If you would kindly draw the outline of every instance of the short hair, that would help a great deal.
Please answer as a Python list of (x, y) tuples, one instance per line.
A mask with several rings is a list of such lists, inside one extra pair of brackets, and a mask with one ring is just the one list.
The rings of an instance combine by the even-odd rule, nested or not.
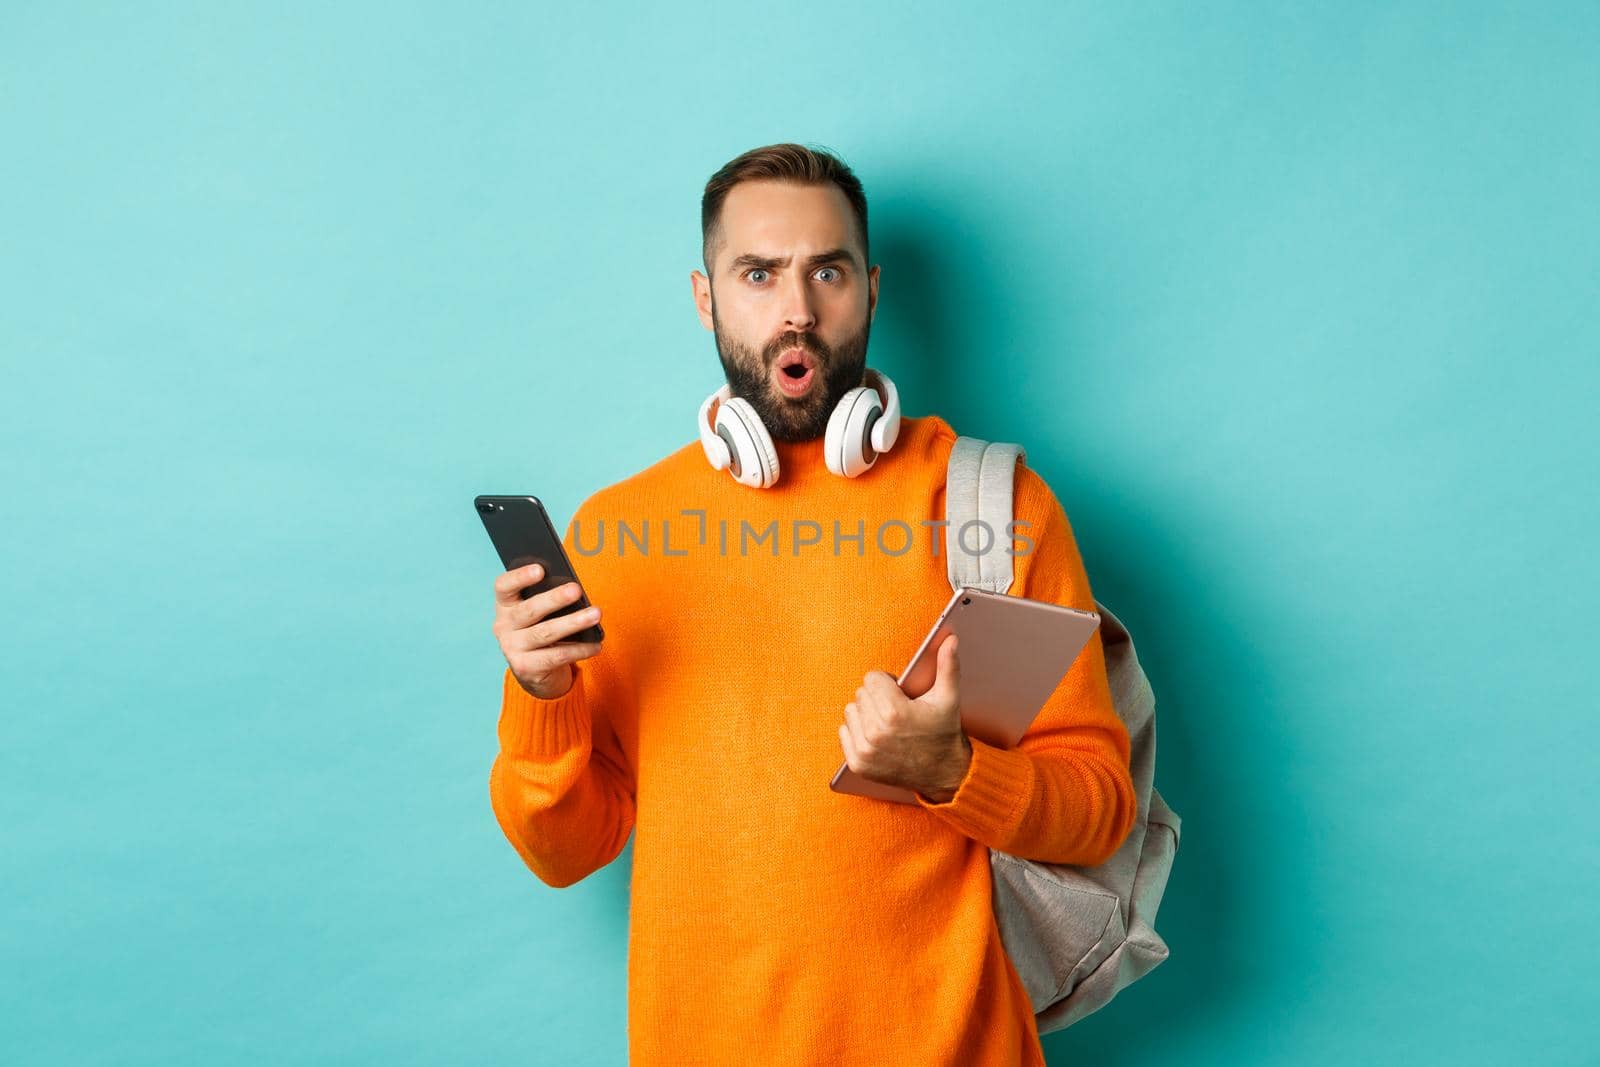
[(843, 192), (853, 211), (861, 241), (864, 267), (870, 263), (866, 199), (861, 183), (846, 164), (827, 150), (793, 143), (778, 143), (749, 150), (726, 163), (713, 174), (706, 184), (701, 203), (703, 261), (709, 276), (711, 253), (715, 242), (721, 235), (721, 210), (728, 192), (739, 182), (750, 180), (777, 180), (809, 185), (834, 184)]

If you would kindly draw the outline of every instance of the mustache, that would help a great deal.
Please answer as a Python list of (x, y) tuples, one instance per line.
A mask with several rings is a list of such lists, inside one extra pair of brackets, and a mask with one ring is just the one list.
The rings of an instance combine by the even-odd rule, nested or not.
[(783, 335), (767, 347), (764, 353), (764, 362), (770, 366), (787, 350), (798, 347), (808, 352), (818, 360), (819, 364), (831, 362), (833, 354), (826, 344), (811, 335), (791, 331)]

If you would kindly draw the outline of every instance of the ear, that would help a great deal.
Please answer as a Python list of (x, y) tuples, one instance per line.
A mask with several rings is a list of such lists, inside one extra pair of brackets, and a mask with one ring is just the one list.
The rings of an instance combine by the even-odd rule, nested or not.
[(880, 265), (875, 265), (870, 268), (868, 273), (869, 287), (869, 324), (873, 319), (878, 296)]
[(690, 275), (694, 300), (699, 318), (705, 329), (709, 331), (714, 330), (714, 323), (712, 315), (712, 297), (709, 279), (698, 270), (692, 270)]

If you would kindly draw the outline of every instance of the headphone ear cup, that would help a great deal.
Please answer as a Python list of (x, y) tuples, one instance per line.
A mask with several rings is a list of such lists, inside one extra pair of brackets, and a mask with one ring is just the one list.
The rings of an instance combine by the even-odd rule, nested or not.
[(830, 418), (825, 435), (825, 462), (831, 472), (846, 477), (856, 477), (871, 467), (878, 456), (870, 441), (873, 428), (883, 414), (882, 400), (875, 389), (865, 386), (850, 389), (841, 399)]
[(727, 443), (731, 454), (730, 469), (739, 483), (756, 488), (766, 488), (776, 483), (780, 471), (775, 448), (768, 432), (752, 406), (743, 397), (731, 397), (719, 403), (714, 429)]
[(724, 386), (707, 397), (700, 406), (697, 419), (698, 430), (705, 456), (714, 470), (727, 470), (732, 460), (732, 451), (724, 433), (715, 430), (708, 416), (712, 406), (729, 395), (729, 388)]

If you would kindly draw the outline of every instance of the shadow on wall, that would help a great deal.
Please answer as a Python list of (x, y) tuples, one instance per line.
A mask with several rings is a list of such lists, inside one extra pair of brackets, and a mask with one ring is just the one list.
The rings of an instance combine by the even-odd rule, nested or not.
[[(1071, 262), (1071, 206), (1053, 205), (1064, 221), (1025, 230), (1009, 225), (1003, 233), (984, 215), (992, 190), (932, 189), (910, 173), (899, 186), (914, 193), (879, 195), (872, 219), (873, 259), (883, 266), (870, 362), (894, 377), (908, 415), (939, 413), (961, 434), (1023, 443), (1029, 464), (1047, 480), (1067, 511), (1096, 595), (1129, 625), (1158, 697), (1158, 788), (1185, 820), (1184, 835), (1157, 924), (1174, 955), (1106, 1008), (1043, 1042), (1052, 1062), (1167, 1062), (1236, 1003), (1251, 999), (1247, 955), (1277, 940), (1265, 916), (1295, 913), (1274, 903), (1284, 887), (1279, 876), (1250, 879), (1246, 871), (1274, 868), (1271, 842), (1297, 840), (1296, 827), (1277, 827), (1256, 783), (1229, 778), (1225, 734), (1210, 728), (1259, 702), (1268, 671), (1252, 658), (1250, 634), (1217, 620), (1276, 617), (1290, 605), (1228, 603), (1242, 593), (1207, 586), (1203, 597), (1192, 596), (1192, 575), (1216, 573), (1223, 543), (1208, 551), (1162, 516), (1163, 504), (1137, 487), (1160, 485), (1159, 472), (1105, 472), (1083, 464), (1094, 439), (1108, 432), (1138, 433), (1106, 412), (1077, 410), (1083, 382), (1116, 373), (1080, 329), (1072, 278), (1086, 282), (1094, 264)], [(1027, 339), (1049, 339), (1049, 352), (1021, 350)], [(1225, 528), (1234, 516), (1206, 522), (1206, 529)]]
[(879, 300), (870, 343), (869, 364), (884, 369), (895, 380), (906, 416), (941, 415), (960, 433), (1003, 440), (1002, 424), (984, 418), (984, 412), (1003, 411), (1004, 398), (1013, 385), (994, 349), (993, 324), (1005, 320), (1013, 310), (1001, 274), (971, 267), (989, 262), (995, 251), (982, 235), (973, 233), (957, 212), (925, 199), (891, 198), (871, 216), (872, 258), (881, 267)]

